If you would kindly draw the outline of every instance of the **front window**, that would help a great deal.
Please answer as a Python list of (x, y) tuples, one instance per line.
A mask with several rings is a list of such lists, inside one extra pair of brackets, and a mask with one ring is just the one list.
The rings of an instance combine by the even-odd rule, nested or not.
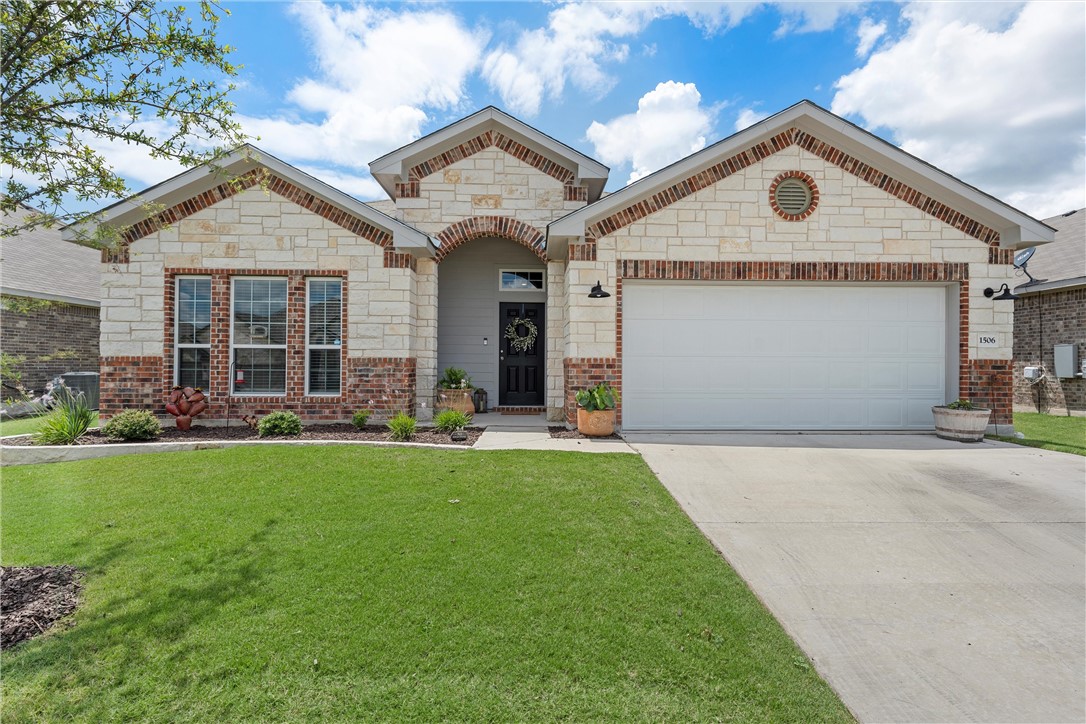
[(500, 270), (500, 291), (544, 291), (544, 271), (524, 270)]
[(211, 277), (183, 277), (176, 279), (175, 345), (175, 376), (174, 383), (180, 386), (207, 389), (209, 385), (210, 369)]
[(307, 379), (307, 393), (313, 395), (338, 395), (340, 391), (342, 317), (342, 284), (340, 280), (309, 279), (307, 293), (307, 327), (306, 331)]
[(258, 394), (271, 395), (286, 394), (287, 280), (282, 278), (234, 278), (233, 283), (232, 306), (232, 351), (233, 368), (232, 375), (234, 394)]

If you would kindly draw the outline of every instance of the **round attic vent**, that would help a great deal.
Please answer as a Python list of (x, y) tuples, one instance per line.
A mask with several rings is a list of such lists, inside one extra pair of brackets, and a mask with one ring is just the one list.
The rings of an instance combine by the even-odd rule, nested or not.
[(788, 220), (802, 220), (811, 214), (817, 205), (818, 201), (818, 192), (810, 176), (801, 172), (794, 171), (782, 174), (775, 179), (770, 188), (770, 199), (772, 207), (777, 214)]

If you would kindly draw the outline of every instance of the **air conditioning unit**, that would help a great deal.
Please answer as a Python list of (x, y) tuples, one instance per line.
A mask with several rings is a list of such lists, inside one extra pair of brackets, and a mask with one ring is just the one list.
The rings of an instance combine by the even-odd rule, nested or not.
[(89, 408), (95, 410), (99, 409), (100, 394), (99, 379), (99, 372), (72, 372), (59, 375), (65, 385), (76, 393), (82, 392)]
[(1041, 367), (1035, 366), (1028, 366), (1024, 368), (1024, 379), (1033, 381), (1041, 379), (1043, 375)]

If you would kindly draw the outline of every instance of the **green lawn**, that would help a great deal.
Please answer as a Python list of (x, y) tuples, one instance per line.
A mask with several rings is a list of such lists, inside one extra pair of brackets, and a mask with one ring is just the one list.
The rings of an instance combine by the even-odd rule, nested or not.
[(998, 437), (996, 439), (1024, 445), (1086, 456), (1086, 417), (1075, 417), (1030, 413), (1015, 413), (1013, 417), (1015, 429), (1025, 435), (1025, 439)]
[(32, 433), (36, 431), (41, 419), (40, 417), (30, 417), (13, 420), (0, 421), (0, 437), (27, 434)]
[(87, 571), (85, 600), (71, 629), (23, 644), (4, 654), (4, 721), (79, 720), (436, 720), (851, 721), (850, 715), (785, 633), (680, 510), (638, 456), (547, 452), (283, 447), (162, 454), (7, 469), (3, 475), (3, 564), (12, 565), (72, 563)]

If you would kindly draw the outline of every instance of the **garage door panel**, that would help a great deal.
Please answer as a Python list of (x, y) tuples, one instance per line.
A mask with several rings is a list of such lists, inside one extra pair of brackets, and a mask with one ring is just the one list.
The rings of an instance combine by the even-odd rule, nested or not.
[(703, 283), (678, 284), (630, 282), (623, 289), (623, 423), (630, 429), (931, 429), (931, 406), (944, 402), (946, 385), (946, 289), (941, 287), (738, 285)]

